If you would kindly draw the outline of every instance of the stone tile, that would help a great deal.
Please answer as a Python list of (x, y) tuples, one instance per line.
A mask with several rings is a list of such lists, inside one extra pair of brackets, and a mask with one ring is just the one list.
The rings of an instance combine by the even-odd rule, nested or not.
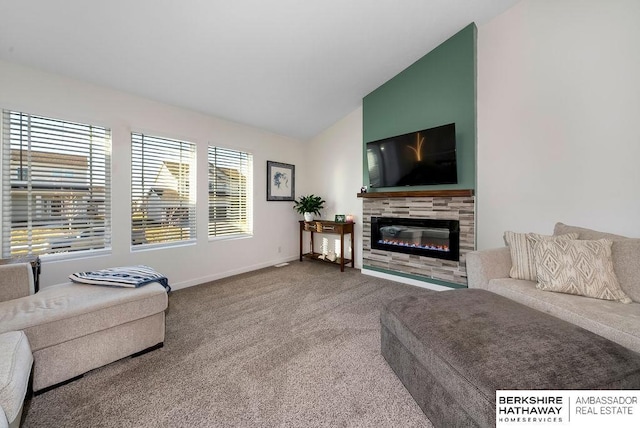
[[(466, 253), (475, 249), (475, 198), (464, 197), (460, 198), (418, 197), (401, 197), (399, 198), (375, 199), (363, 198), (363, 264), (391, 271), (402, 272), (429, 279), (436, 279), (455, 284), (467, 285), (466, 266)], [(460, 261), (451, 261), (379, 250), (371, 250), (371, 216), (420, 218), (460, 220)]]

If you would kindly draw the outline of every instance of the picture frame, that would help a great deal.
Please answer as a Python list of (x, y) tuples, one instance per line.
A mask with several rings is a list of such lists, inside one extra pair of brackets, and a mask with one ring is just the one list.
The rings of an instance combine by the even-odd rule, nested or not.
[(267, 161), (267, 201), (295, 201), (295, 165), (272, 161)]
[(337, 214), (336, 213), (334, 222), (339, 223), (345, 223), (346, 221), (346, 215), (342, 214)]

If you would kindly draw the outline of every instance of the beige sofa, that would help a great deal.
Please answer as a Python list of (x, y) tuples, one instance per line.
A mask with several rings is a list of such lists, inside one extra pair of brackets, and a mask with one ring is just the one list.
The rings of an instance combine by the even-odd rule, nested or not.
[(165, 332), (165, 310), (168, 304), (167, 293), (161, 283), (155, 282), (136, 288), (124, 288), (68, 283), (44, 288), (33, 295), (33, 281), (31, 268), (29, 264), (0, 265), (0, 333), (22, 331), (28, 339), (33, 357), (33, 392), (42, 391), (75, 378), (88, 371), (136, 353), (162, 346)]
[(612, 259), (615, 273), (622, 289), (634, 301), (628, 304), (574, 295), (538, 290), (535, 282), (510, 278), (511, 258), (508, 247), (471, 252), (467, 254), (468, 287), (485, 289), (582, 327), (634, 351), (640, 353), (640, 240), (568, 225), (557, 223), (554, 229), (554, 236), (573, 232), (578, 233), (578, 239), (586, 239), (590, 240), (606, 238), (614, 241), (612, 247)]

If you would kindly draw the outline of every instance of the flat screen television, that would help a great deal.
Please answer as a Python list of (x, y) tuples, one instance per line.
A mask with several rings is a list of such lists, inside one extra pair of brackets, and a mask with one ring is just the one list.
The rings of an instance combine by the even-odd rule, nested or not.
[(367, 156), (369, 180), (370, 187), (375, 188), (425, 185), (454, 184), (458, 183), (457, 174), (455, 123), (445, 125), (367, 143)]

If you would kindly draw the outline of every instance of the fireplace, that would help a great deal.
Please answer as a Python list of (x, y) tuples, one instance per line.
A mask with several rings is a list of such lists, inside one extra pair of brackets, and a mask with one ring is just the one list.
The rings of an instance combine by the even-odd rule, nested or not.
[(376, 249), (455, 261), (459, 261), (459, 220), (446, 220), (386, 217), (371, 217), (371, 248)]

